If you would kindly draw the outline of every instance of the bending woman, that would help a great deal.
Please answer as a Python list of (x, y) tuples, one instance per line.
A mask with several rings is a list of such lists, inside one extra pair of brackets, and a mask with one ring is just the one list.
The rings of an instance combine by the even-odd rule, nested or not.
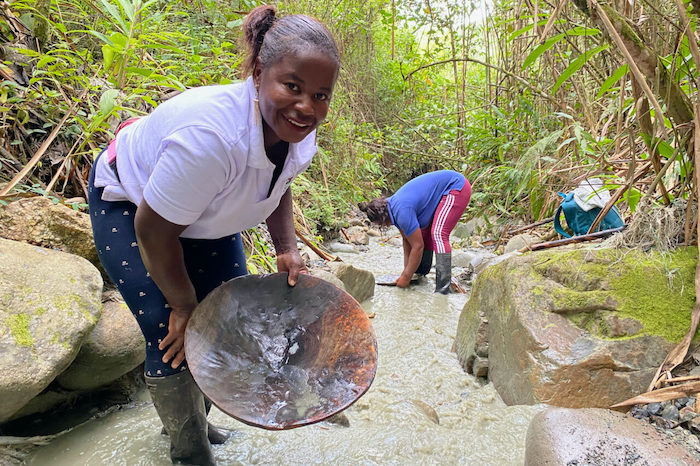
[(404, 261), (404, 268), (396, 283), (398, 287), (407, 288), (414, 273), (425, 275), (430, 271), (434, 251), (436, 258), (436, 292), (447, 294), (451, 283), (451, 246), (449, 242), (449, 235), (467, 207), (471, 194), (471, 185), (462, 174), (451, 170), (441, 170), (421, 175), (406, 183), (393, 195), (387, 198), (381, 197), (359, 206), (367, 215), (370, 221), (381, 226), (395, 225), (400, 231), (403, 239)]
[(94, 164), (89, 183), (89, 205), (95, 241), (102, 264), (136, 318), (146, 339), (145, 377), (151, 396), (170, 439), (170, 456), (174, 463), (215, 465), (209, 442), (204, 399), (188, 371), (184, 350), (184, 332), (192, 310), (211, 290), (228, 280), (248, 273), (240, 232), (266, 221), (275, 247), (279, 272), (289, 272), (288, 284), (294, 286), (300, 273), (308, 273), (297, 249), (293, 224), (290, 182), (308, 167), (316, 150), (316, 128), (326, 116), (339, 69), (339, 52), (327, 27), (305, 15), (292, 15), (278, 18), (273, 7), (263, 6), (253, 9), (242, 24), (249, 52), (246, 62), (247, 80), (238, 84), (205, 86), (188, 90), (160, 105), (150, 114), (123, 128)]

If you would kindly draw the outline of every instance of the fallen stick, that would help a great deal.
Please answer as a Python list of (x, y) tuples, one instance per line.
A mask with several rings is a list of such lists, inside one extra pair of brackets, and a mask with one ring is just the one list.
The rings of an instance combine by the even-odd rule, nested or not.
[(301, 240), (305, 244), (310, 248), (320, 257), (324, 260), (329, 261), (338, 261), (343, 262), (338, 256), (334, 257), (330, 255), (323, 251), (310, 241), (300, 232), (298, 228), (295, 228), (295, 233)]
[(575, 236), (569, 238), (529, 245), (525, 246), (518, 251), (523, 252), (533, 251), (561, 246), (571, 244), (590, 241), (606, 237), (614, 233), (622, 231), (626, 226), (616, 228), (583, 235)]

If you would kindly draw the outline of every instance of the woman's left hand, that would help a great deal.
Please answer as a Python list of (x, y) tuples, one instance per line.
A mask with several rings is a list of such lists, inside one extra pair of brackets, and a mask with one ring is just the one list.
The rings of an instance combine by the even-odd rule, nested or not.
[(291, 251), (277, 255), (277, 267), (279, 272), (289, 272), (288, 283), (290, 286), (294, 286), (298, 279), (299, 273), (308, 274), (309, 272), (302, 258), (298, 251)]
[(396, 286), (400, 288), (407, 288), (410, 284), (410, 278), (406, 278), (403, 274), (397, 279), (396, 284)]

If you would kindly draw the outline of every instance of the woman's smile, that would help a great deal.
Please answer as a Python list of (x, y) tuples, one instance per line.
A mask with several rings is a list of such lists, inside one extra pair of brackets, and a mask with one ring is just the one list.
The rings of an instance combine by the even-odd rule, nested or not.
[(300, 142), (319, 126), (328, 113), (331, 96), (338, 72), (336, 63), (323, 53), (315, 50), (309, 50), (283, 58), (278, 62), (264, 69), (259, 63), (253, 75), (258, 91), (259, 107), (263, 122), (265, 147), (270, 147), (281, 140), (290, 143)]

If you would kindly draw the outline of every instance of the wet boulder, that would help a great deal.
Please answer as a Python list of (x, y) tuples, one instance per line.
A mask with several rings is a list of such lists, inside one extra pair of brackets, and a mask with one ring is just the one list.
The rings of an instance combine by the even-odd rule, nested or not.
[(577, 248), (542, 251), (511, 257), (482, 271), (476, 278), (471, 296), (461, 312), (454, 348), (464, 369), (472, 372), (477, 357), (483, 357), (484, 347), (488, 350), (488, 378), (508, 405), (545, 403), (565, 407), (607, 407), (646, 391), (655, 372), (670, 350), (687, 332), (694, 303), (694, 280), (698, 248), (685, 248), (669, 254), (623, 250)]
[(98, 322), (100, 316), (103, 281), (99, 271), (86, 260), (75, 255), (0, 238), (0, 349), (0, 400), (0, 422), (6, 421), (29, 401), (43, 390), (62, 372), (69, 366), (76, 356), (82, 344)]
[(112, 382), (144, 362), (145, 358), (145, 340), (133, 315), (117, 292), (112, 292), (104, 296), (101, 316), (95, 327), (82, 345), (78, 354), (69, 367), (57, 377), (56, 381), (61, 388), (68, 390), (91, 390)]
[(337, 287), (345, 291), (345, 286), (343, 282), (330, 271), (320, 268), (311, 268), (309, 271), (311, 275), (331, 283)]
[(698, 458), (692, 456), (685, 448), (658, 431), (648, 423), (640, 421), (630, 416), (610, 410), (593, 408), (581, 409), (549, 408), (535, 415), (529, 426), (526, 439), (525, 466), (584, 465), (625, 465), (629, 464), (662, 465), (685, 465), (698, 464)]
[(348, 293), (360, 303), (368, 299), (374, 295), (375, 279), (373, 274), (369, 271), (357, 268), (351, 265), (340, 262), (331, 262), (329, 265), (335, 276), (343, 282), (345, 290)]

